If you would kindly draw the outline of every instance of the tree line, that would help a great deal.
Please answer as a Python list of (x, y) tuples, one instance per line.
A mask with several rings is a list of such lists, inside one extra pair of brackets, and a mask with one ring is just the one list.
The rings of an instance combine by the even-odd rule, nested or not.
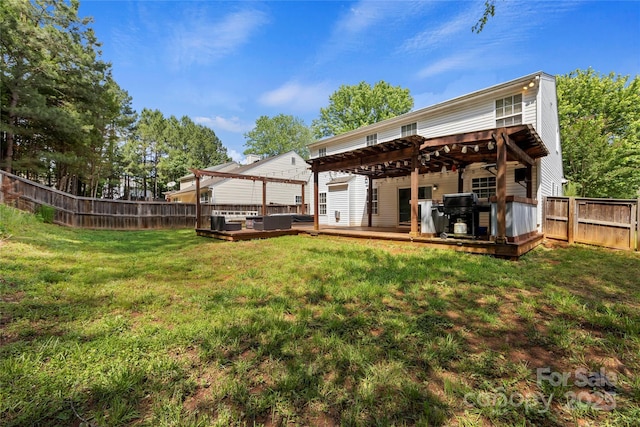
[[(212, 129), (195, 123), (188, 117), (166, 117), (158, 110), (143, 109), (139, 114), (133, 110), (131, 96), (112, 79), (111, 65), (101, 59), (100, 44), (90, 26), (91, 19), (78, 17), (79, 0), (3, 0), (0, 4), (0, 51), (2, 59), (0, 74), (0, 167), (77, 195), (111, 198), (161, 198), (169, 183), (175, 182), (191, 168), (203, 168), (230, 160), (225, 147)], [(637, 197), (640, 186), (640, 78), (612, 74), (602, 75), (590, 69), (585, 71), (578, 70), (557, 77), (558, 108), (565, 175), (569, 182), (565, 190), (568, 194), (592, 197)], [(245, 153), (267, 157), (293, 150), (308, 158), (308, 145), (316, 139), (336, 135), (408, 112), (414, 107), (410, 90), (381, 81), (374, 84), (343, 85), (330, 96), (328, 106), (320, 109), (319, 117), (307, 126), (301, 118), (285, 114), (258, 117), (253, 129), (245, 134)], [(489, 1), (484, 18), (492, 17), (494, 2)]]

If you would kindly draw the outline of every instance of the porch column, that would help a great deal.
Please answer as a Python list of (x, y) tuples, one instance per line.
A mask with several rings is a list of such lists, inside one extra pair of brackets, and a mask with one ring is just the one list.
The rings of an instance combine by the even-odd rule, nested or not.
[(372, 201), (373, 185), (373, 181), (372, 177), (368, 177), (368, 192), (367, 203), (368, 223), (368, 227), (372, 227), (372, 205), (373, 205)]
[(496, 185), (497, 211), (497, 228), (496, 243), (506, 243), (506, 196), (507, 174), (507, 149), (503, 131), (502, 129), (496, 138), (497, 154), (496, 164), (497, 166)]
[(411, 179), (411, 227), (410, 236), (419, 236), (418, 209), (419, 185), (419, 167), (418, 154), (419, 152), (417, 148), (413, 153), (411, 161), (412, 162)]
[(262, 181), (262, 215), (265, 216), (267, 215), (267, 211), (266, 194), (266, 189), (267, 183), (266, 181)]
[(196, 200), (196, 221), (195, 225), (196, 229), (200, 229), (201, 219), (201, 215), (200, 194), (200, 176), (196, 173), (194, 173), (195, 178), (196, 192), (195, 198)]
[(464, 186), (462, 185), (464, 184), (463, 177), (463, 170), (465, 170), (461, 167), (459, 167), (458, 170), (458, 193), (462, 193), (463, 191)]
[(319, 180), (318, 178), (319, 174), (317, 170), (313, 170), (314, 178), (314, 230), (319, 230)]

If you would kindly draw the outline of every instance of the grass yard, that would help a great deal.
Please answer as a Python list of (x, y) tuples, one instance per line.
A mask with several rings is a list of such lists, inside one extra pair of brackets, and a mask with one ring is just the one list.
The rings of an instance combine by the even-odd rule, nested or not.
[[(129, 232), (75, 230), (42, 223), (34, 217), (0, 205), (0, 425), (121, 426), (238, 426), (507, 425), (636, 425), (640, 416), (640, 255), (579, 246), (538, 248), (516, 262), (428, 249), (419, 245), (323, 237), (295, 236), (258, 241), (231, 243), (196, 237), (193, 230)], [(605, 376), (611, 384), (602, 389)]]

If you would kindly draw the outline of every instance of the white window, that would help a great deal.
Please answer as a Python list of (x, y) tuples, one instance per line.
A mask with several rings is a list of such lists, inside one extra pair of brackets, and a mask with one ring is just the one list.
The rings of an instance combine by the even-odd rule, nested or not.
[[(377, 216), (378, 212), (378, 189), (376, 188), (372, 188), (372, 194), (371, 213)], [(367, 201), (367, 208), (369, 205), (368, 200)], [(368, 199), (368, 195), (367, 194), (367, 199)]]
[(417, 134), (417, 123), (413, 123), (411, 124), (402, 126), (401, 129), (401, 136), (403, 137)]
[(366, 137), (366, 145), (368, 146), (372, 146), (377, 144), (377, 132), (376, 134), (368, 135)]
[(495, 195), (496, 191), (496, 177), (492, 176), (493, 177), (475, 178), (472, 179), (472, 191), (477, 194), (478, 198), (482, 199), (484, 198), (488, 198)]
[(302, 205), (302, 196), (300, 195), (296, 195), (295, 198), (295, 204), (298, 205)]
[(320, 157), (326, 156), (327, 155), (326, 152), (326, 147), (322, 148), (319, 148), (318, 155)]
[(321, 215), (326, 215), (327, 213), (327, 194), (326, 192), (322, 192), (320, 193), (319, 194), (319, 206), (318, 210), (319, 210), (318, 214)]
[(207, 192), (202, 192), (200, 195), (200, 202), (203, 203), (209, 203), (210, 199), (210, 194), (207, 190)]
[(522, 124), (522, 94), (518, 94), (501, 99), (495, 100), (496, 127), (501, 127)]

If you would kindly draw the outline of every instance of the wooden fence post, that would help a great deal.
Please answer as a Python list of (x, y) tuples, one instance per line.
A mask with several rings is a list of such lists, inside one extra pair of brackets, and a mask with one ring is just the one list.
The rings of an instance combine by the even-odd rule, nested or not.
[(577, 228), (577, 224), (576, 211), (577, 213), (576, 204), (576, 199), (573, 197), (569, 197), (568, 202), (568, 210), (567, 217), (568, 215), (567, 228), (567, 239), (569, 244), (573, 244), (575, 237), (575, 229)]
[(635, 229), (636, 237), (636, 245), (635, 250), (640, 251), (640, 198), (638, 198), (636, 202), (636, 225)]
[[(0, 204), (4, 203), (4, 173), (0, 173)], [(1, 170), (0, 172), (2, 172)]]

